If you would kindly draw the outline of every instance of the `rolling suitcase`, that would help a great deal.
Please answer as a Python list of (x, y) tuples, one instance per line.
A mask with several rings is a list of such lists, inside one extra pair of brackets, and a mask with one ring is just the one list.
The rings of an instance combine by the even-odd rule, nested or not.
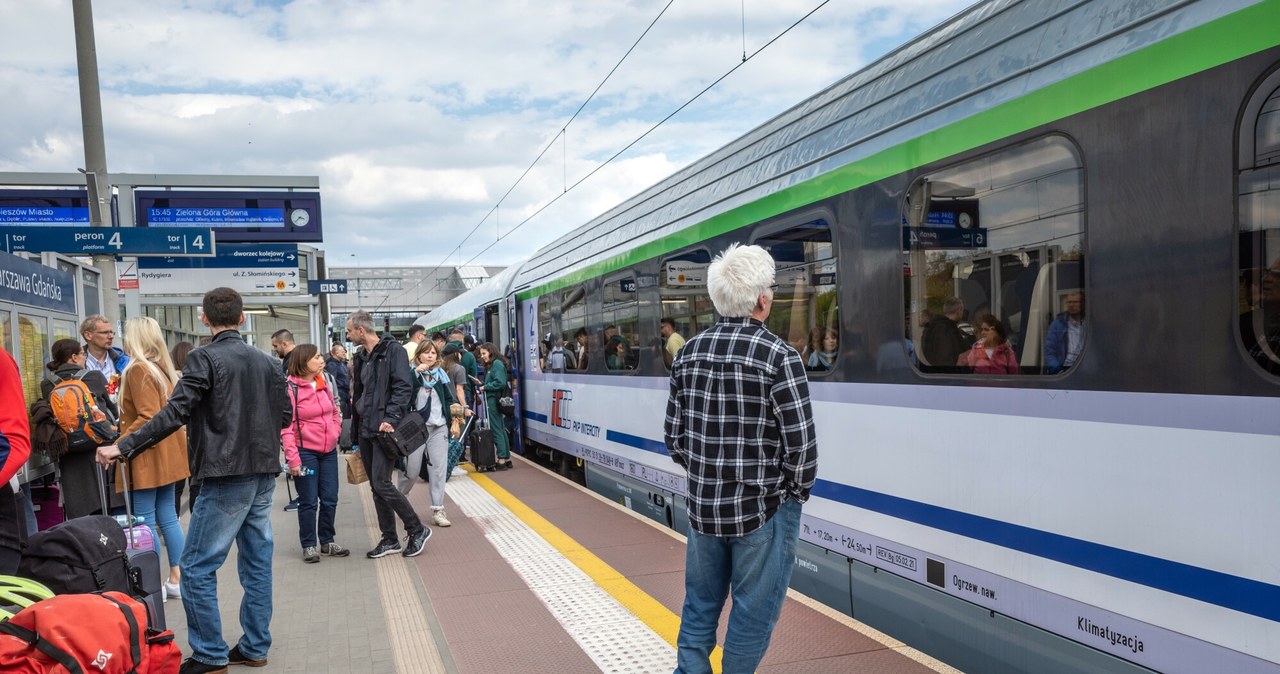
[(494, 443), (493, 432), (489, 425), (487, 412), (481, 412), (479, 421), (475, 423), (469, 435), (470, 459), (477, 472), (483, 472), (496, 470), (497, 466), (496, 448)]
[[(122, 459), (115, 464), (121, 472), (124, 488), (124, 500), (127, 520), (118, 524), (124, 531), (128, 546), (125, 551), (130, 567), (130, 583), (129, 594), (146, 605), (151, 628), (162, 631), (167, 628), (163, 604), (164, 599), (159, 554), (154, 548), (154, 540), (150, 528), (144, 524), (136, 523), (132, 511), (128, 462)], [(107, 490), (102, 469), (98, 468), (95, 472), (105, 513), (107, 500)]]

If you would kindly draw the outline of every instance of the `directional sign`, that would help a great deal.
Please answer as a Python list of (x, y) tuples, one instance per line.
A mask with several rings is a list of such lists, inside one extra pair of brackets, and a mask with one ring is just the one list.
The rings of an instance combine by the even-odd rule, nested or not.
[(308, 280), (308, 293), (312, 295), (329, 294), (347, 294), (347, 280), (343, 279), (327, 279), (323, 280)]
[(211, 229), (175, 228), (152, 228), (56, 227), (28, 227), (17, 230), (0, 229), (0, 250), (11, 253), (27, 252), (31, 253), (52, 252), (73, 255), (87, 255), (104, 254), (130, 256), (170, 256), (177, 255), (214, 256), (214, 238)]
[(218, 244), (216, 256), (209, 258), (180, 257), (150, 258), (139, 258), (140, 292), (145, 295), (203, 293), (216, 287), (229, 287), (243, 293), (298, 294), (300, 289), (297, 245), (275, 244)]
[(903, 227), (903, 250), (915, 250), (970, 249), (987, 247), (987, 232), (986, 228), (964, 229), (957, 229), (941, 227)]

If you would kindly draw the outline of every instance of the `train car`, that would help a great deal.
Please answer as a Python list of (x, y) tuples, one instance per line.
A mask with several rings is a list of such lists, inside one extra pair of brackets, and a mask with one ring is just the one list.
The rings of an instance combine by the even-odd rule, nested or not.
[[(806, 505), (793, 585), (927, 653), (968, 671), (1280, 672), (1280, 500), (1273, 495), (1280, 476), (1280, 29), (1280, 0), (984, 1), (534, 253), (488, 307), (507, 317), (521, 372), (519, 424), (526, 449), (582, 463), (588, 485), (680, 530), (685, 479), (661, 440), (671, 346), (708, 327), (716, 318), (704, 284), (709, 260), (734, 241), (765, 246), (779, 264), (770, 328), (793, 344), (808, 364), (820, 451), (818, 481)], [(480, 316), (479, 290), (458, 298), (457, 316)]]

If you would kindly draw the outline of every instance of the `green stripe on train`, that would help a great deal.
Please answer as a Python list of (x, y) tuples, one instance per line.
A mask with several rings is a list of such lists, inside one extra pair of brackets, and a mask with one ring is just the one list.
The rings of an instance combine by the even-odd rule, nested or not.
[(749, 203), (544, 284), (516, 293), (521, 301), (632, 266), (637, 263), (690, 246), (710, 238), (1025, 131), (1184, 78), (1280, 44), (1280, 0), (1266, 1), (1213, 21), (985, 111)]

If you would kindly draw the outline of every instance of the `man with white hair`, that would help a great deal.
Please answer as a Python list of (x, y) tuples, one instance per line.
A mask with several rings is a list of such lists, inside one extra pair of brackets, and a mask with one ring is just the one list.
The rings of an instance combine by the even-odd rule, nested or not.
[(763, 247), (732, 245), (712, 262), (707, 271), (707, 287), (720, 319), (709, 329), (688, 340), (673, 361), (665, 425), (665, 441), (673, 460), (687, 470), (689, 532), (686, 555), (686, 591), (679, 634), (676, 674), (710, 674), (710, 655), (715, 645), (718, 620), (730, 590), (734, 599), (723, 649), (723, 672), (753, 672), (767, 649), (789, 585), (802, 508), (816, 479), (816, 438), (804, 366), (796, 350), (765, 327), (775, 292), (775, 262)]

